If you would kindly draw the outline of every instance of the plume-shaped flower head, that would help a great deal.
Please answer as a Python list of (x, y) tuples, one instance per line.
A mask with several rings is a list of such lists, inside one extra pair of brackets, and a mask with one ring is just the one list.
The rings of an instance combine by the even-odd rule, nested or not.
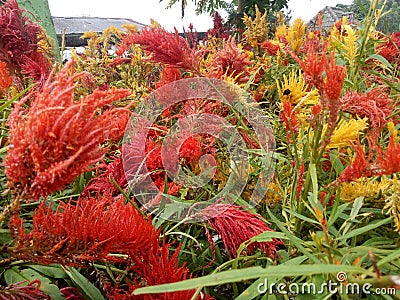
[(42, 203), (34, 214), (32, 232), (25, 234), (23, 222), (18, 216), (14, 216), (9, 223), (10, 228), (14, 236), (19, 251), (16, 255), (21, 258), (47, 264), (56, 262), (74, 265), (80, 265), (99, 260), (112, 260), (108, 253), (121, 253), (125, 254), (134, 253), (138, 257), (146, 257), (154, 250), (158, 249), (159, 232), (152, 225), (151, 220), (147, 220), (130, 204), (125, 205), (123, 199), (115, 201), (110, 195), (104, 195), (100, 198), (82, 198), (75, 202), (63, 203), (56, 211)]
[(356, 115), (362, 118), (367, 117), (370, 121), (371, 125), (375, 130), (383, 126), (387, 122), (388, 116), (392, 113), (393, 109), (392, 100), (388, 96), (388, 95), (378, 88), (375, 88), (365, 94), (361, 94), (356, 92), (350, 92), (344, 95), (340, 100), (341, 109), (354, 115)]
[[(101, 112), (102, 107), (115, 101), (125, 98), (130, 94), (130, 90), (112, 88), (106, 91), (96, 90), (85, 98), (81, 97), (78, 101), (74, 99), (75, 79), (83, 74), (74, 74), (73, 67), (74, 62), (70, 60), (57, 75), (50, 76), (43, 88), (42, 93), (35, 90), (17, 104), (9, 117), (8, 124), (10, 128), (9, 147), (4, 163), (9, 187), (23, 191), (27, 198), (37, 199), (41, 196), (46, 196), (58, 190), (63, 188), (83, 172), (87, 171), (92, 164), (101, 160), (107, 150), (101, 146), (114, 132), (115, 128), (120, 128), (118, 118), (128, 113), (126, 109), (109, 109)], [(30, 101), (29, 108), (23, 108)]]
[[(245, 210), (240, 206), (223, 203), (215, 203), (199, 212), (203, 218), (206, 218), (208, 223), (221, 237), (225, 247), (230, 257), (236, 257), (240, 245), (244, 242), (266, 231), (272, 231), (272, 229), (257, 215)], [(256, 242), (249, 245), (246, 249), (249, 253), (254, 253), (258, 248), (272, 258), (275, 257), (278, 247), (283, 244), (280, 240), (274, 238), (269, 242)]]
[(121, 55), (128, 50), (131, 45), (136, 44), (140, 45), (147, 51), (151, 53), (150, 59), (152, 62), (161, 63), (171, 67), (177, 67), (196, 72), (199, 72), (199, 64), (203, 53), (192, 49), (187, 41), (179, 35), (177, 30), (173, 33), (169, 32), (162, 28), (158, 27), (157, 28), (143, 29), (140, 33), (132, 34), (127, 34), (123, 39), (121, 45), (117, 51), (117, 55)]
[(40, 42), (45, 42), (44, 36), (44, 32), (39, 25), (32, 21), (28, 11), (20, 8), (16, 0), (7, 0), (7, 1), (0, 1), (0, 3), (5, 2), (0, 7), (0, 60), (4, 60), (8, 63), (8, 67), (14, 72), (21, 72), (26, 75), (43, 84), (50, 72), (51, 66), (49, 58), (45, 53), (45, 49), (40, 46)]

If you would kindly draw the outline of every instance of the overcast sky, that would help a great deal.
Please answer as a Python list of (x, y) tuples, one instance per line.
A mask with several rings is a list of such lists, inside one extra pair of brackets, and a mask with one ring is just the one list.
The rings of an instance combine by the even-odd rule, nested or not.
[[(150, 24), (150, 17), (162, 24), (167, 30), (173, 30), (174, 26), (181, 32), (184, 25), (186, 29), (191, 22), (198, 31), (205, 31), (212, 27), (212, 19), (207, 15), (196, 16), (194, 13), (194, 5), (192, 0), (188, 0), (188, 6), (185, 12), (185, 18), (181, 20), (181, 12), (180, 5), (178, 4), (167, 10), (165, 8), (169, 1), (165, 0), (160, 3), (159, 0), (113, 0), (109, 1), (101, 0), (70, 0), (66, 1), (54, 0), (48, 0), (51, 12), (53, 16), (71, 16), (112, 17), (120, 17), (133, 19), (135, 21), (146, 24)], [(289, 8), (292, 12), (293, 19), (300, 17), (307, 21), (317, 14), (317, 12), (326, 6), (334, 6), (339, 3), (346, 4), (352, 3), (352, 0), (289, 0)]]

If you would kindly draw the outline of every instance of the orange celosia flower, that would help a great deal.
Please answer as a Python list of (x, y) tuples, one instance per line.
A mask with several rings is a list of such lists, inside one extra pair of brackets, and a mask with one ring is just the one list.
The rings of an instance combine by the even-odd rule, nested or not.
[[(110, 109), (100, 113), (98, 109), (117, 100), (125, 98), (130, 94), (129, 90), (113, 88), (107, 91), (96, 90), (88, 96), (77, 101), (74, 100), (75, 79), (83, 74), (73, 74), (73, 61), (71, 61), (55, 76), (50, 76), (43, 88), (43, 92), (34, 91), (19, 102), (9, 116), (8, 124), (10, 128), (9, 147), (4, 163), (9, 187), (23, 191), (27, 198), (37, 199), (41, 196), (46, 196), (64, 187), (71, 182), (81, 173), (87, 171), (92, 164), (101, 160), (106, 151), (101, 145), (119, 126), (116, 122), (121, 114), (127, 114), (126, 109)], [(24, 109), (23, 105), (31, 100), (30, 109)]]
[(12, 78), (11, 78), (7, 68), (7, 64), (5, 62), (1, 61), (0, 62), (0, 94), (2, 93), (12, 85)]
[(298, 121), (296, 111), (294, 111), (293, 112), (291, 103), (288, 101), (284, 101), (283, 106), (283, 111), (281, 114), (281, 116), (285, 124), (286, 132), (287, 130), (288, 137), (290, 137), (292, 132), (297, 133), (298, 131)]
[(35, 212), (33, 218), (33, 230), (26, 235), (23, 221), (16, 215), (8, 222), (19, 252), (14, 254), (19, 258), (46, 264), (51, 263), (60, 263), (72, 265), (80, 265), (99, 260), (113, 260), (107, 255), (112, 252), (117, 253), (130, 254), (134, 253), (137, 260), (146, 257), (158, 249), (159, 232), (153, 226), (150, 220), (146, 220), (131, 204), (125, 205), (123, 199), (115, 201), (110, 195), (103, 195), (101, 199), (91, 198), (81, 198), (74, 204), (71, 200), (69, 204), (62, 203), (57, 211), (53, 212), (51, 207), (46, 207), (43, 202)]

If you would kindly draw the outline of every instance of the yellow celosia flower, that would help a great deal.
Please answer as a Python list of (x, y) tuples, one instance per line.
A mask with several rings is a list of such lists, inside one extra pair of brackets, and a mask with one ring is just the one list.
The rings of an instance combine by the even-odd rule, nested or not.
[(283, 198), (283, 191), (281, 187), (276, 184), (276, 183), (273, 182), (269, 184), (267, 193), (262, 201), (262, 203), (266, 203), (268, 205), (276, 205), (282, 202)]
[(393, 179), (393, 183), (392, 187), (393, 193), (385, 200), (386, 204), (383, 209), (387, 211), (390, 215), (394, 217), (394, 221), (396, 226), (396, 231), (400, 232), (400, 183), (397, 178), (396, 175)]
[(289, 27), (287, 36), (288, 42), (292, 50), (297, 53), (300, 49), (303, 43), (306, 28), (306, 24), (304, 22), (301, 18), (299, 18), (294, 21), (293, 25)]
[(282, 36), (286, 37), (287, 35), (287, 26), (283, 25), (281, 25), (277, 27), (275, 33), (275, 39), (279, 41)]
[(139, 32), (138, 28), (136, 24), (125, 24), (121, 26), (123, 27), (121, 28), (123, 28), (129, 33), (134, 34)]
[[(367, 127), (367, 123), (368, 119), (366, 118), (362, 119), (358, 118), (359, 119), (351, 119), (347, 121), (341, 120), (335, 130), (331, 138), (329, 143), (328, 148), (338, 148), (347, 146), (351, 145), (351, 142), (355, 141), (359, 135), (361, 131), (362, 131)], [(326, 130), (325, 125), (323, 130)]]
[(336, 26), (332, 27), (331, 34), (332, 40), (340, 52), (349, 64), (350, 68), (354, 66), (356, 59), (359, 54), (358, 43), (358, 36), (356, 32), (350, 25), (346, 24), (346, 17), (343, 17), (340, 32)]
[(360, 197), (371, 198), (381, 197), (383, 193), (384, 193), (390, 190), (392, 186), (392, 181), (382, 176), (381, 181), (373, 181), (368, 178), (360, 178), (354, 182), (348, 183), (343, 183), (341, 186), (341, 199), (348, 202), (353, 202), (356, 198)]
[(277, 80), (277, 86), (280, 99), (282, 103), (287, 101), (293, 104), (299, 104), (300, 102), (304, 105), (310, 104), (314, 104), (318, 103), (318, 99), (319, 95), (317, 90), (312, 90), (309, 92), (307, 91), (308, 87), (303, 76), (300, 71), (297, 74), (296, 71), (292, 71), (288, 77), (283, 76), (283, 80), (280, 84)]
[(398, 132), (399, 132), (395, 127), (394, 123), (391, 121), (389, 122), (388, 123), (388, 127), (389, 131), (394, 138), (395, 141), (399, 141), (399, 137)]
[(150, 28), (160, 28), (162, 27), (160, 23), (159, 23), (155, 20), (151, 18), (150, 21)]
[(244, 33), (246, 37), (246, 39), (252, 46), (256, 48), (259, 43), (263, 42), (268, 39), (268, 28), (269, 24), (266, 18), (267, 11), (262, 15), (257, 6), (256, 7), (256, 15), (254, 20), (250, 17), (245, 14), (243, 18), (243, 21), (247, 28)]

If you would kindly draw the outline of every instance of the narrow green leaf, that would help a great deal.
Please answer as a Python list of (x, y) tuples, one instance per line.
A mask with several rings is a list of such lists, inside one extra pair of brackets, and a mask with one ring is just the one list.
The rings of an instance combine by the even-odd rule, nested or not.
[(384, 258), (377, 262), (377, 266), (380, 267), (381, 267), (385, 264), (400, 258), (400, 249), (398, 249), (398, 250), (390, 254)]
[(351, 238), (357, 236), (386, 224), (392, 222), (392, 217), (390, 217), (376, 222), (372, 222), (372, 223), (363, 227), (355, 229), (356, 230), (351, 231), (348, 233), (337, 238), (339, 240), (341, 240)]
[(245, 269), (233, 270), (226, 271), (198, 278), (191, 279), (173, 283), (154, 286), (149, 286), (136, 289), (133, 293), (133, 295), (138, 295), (154, 293), (159, 293), (172, 292), (219, 285), (235, 282), (237, 282), (259, 278), (276, 278), (300, 276), (309, 276), (319, 274), (334, 274), (340, 272), (345, 272), (348, 274), (362, 274), (373, 275), (373, 271), (366, 270), (356, 266), (325, 264), (315, 264), (313, 265), (285, 265), (269, 266), (265, 268), (259, 267), (253, 267)]
[(75, 268), (70, 267), (66, 266), (68, 267), (63, 267), (66, 273), (76, 286), (78, 288), (83, 291), (83, 292), (89, 299), (94, 300), (105, 300), (104, 296), (101, 293), (98, 288), (97, 288), (91, 283), (90, 283), (88, 279), (78, 272)]
[(312, 261), (317, 264), (321, 262), (314, 256), (304, 247), (301, 244), (302, 240), (296, 237), (286, 229), (286, 226), (275, 217), (272, 213), (268, 207), (266, 209), (269, 215), (272, 220), (278, 227), (288, 238), (293, 244), (295, 246), (306, 256)]
[(46, 276), (50, 277), (51, 278), (56, 278), (60, 279), (64, 278), (68, 278), (68, 276), (65, 271), (64, 271), (60, 265), (50, 265), (46, 266), (38, 265), (31, 265), (30, 268), (35, 270)]
[(380, 55), (375, 53), (375, 54), (370, 55), (368, 58), (368, 60), (370, 59), (374, 59), (378, 61), (383, 64), (383, 65), (389, 69), (392, 69), (393, 67), (390, 63), (390, 62), (386, 60), (383, 56)]

